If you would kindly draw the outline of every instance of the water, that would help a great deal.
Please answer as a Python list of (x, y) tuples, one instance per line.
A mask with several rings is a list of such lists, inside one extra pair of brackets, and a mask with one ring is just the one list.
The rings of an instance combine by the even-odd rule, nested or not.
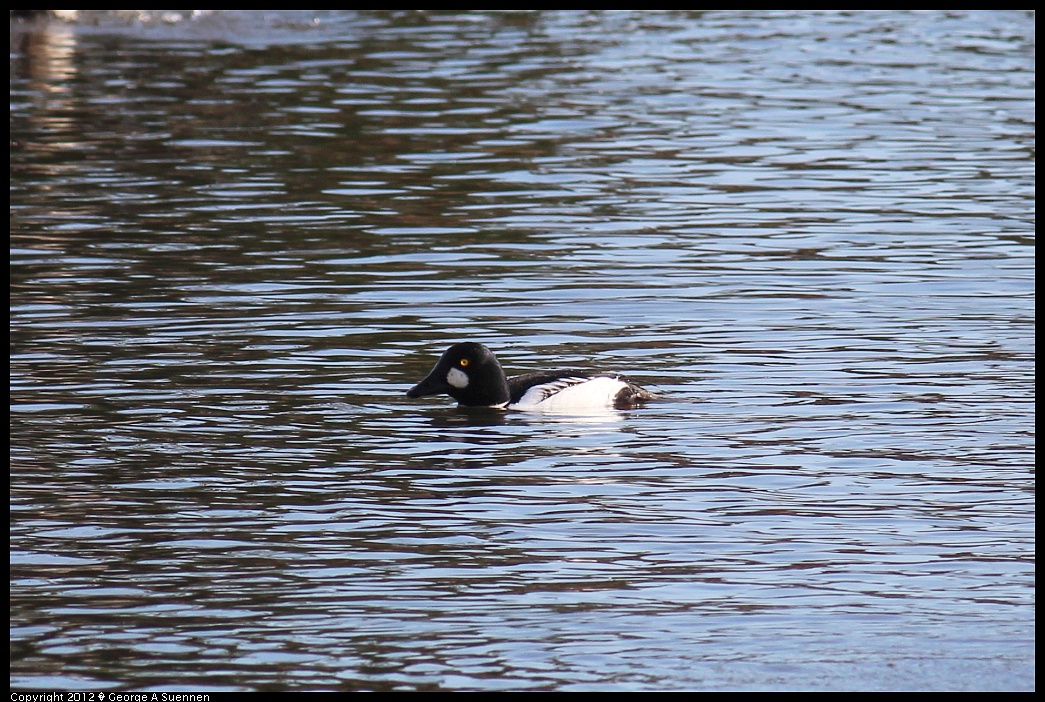
[[(11, 688), (66, 690), (1030, 690), (1034, 688), (1033, 385), (1034, 15), (1020, 11), (303, 13), (95, 14), (71, 23), (11, 24)], [(410, 401), (403, 396), (452, 341), (484, 341), (512, 373), (563, 366), (623, 371), (664, 396), (645, 409), (570, 417), (459, 411), (445, 398)]]

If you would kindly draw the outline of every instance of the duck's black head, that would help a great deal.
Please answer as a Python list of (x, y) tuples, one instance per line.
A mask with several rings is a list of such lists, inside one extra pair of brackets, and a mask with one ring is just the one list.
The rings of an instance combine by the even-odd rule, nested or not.
[(494, 354), (484, 345), (472, 342), (454, 344), (445, 352), (427, 377), (407, 392), (407, 397), (414, 398), (444, 393), (466, 406), (486, 407), (503, 406), (511, 400), (506, 377)]

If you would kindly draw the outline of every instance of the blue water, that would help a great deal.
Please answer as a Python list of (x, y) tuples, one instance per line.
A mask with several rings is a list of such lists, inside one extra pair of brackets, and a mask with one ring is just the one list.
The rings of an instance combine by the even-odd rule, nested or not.
[[(11, 687), (18, 690), (1034, 690), (1034, 14), (1021, 11), (892, 11), (195, 12), (102, 13), (11, 24)], [(560, 416), (458, 410), (447, 398), (405, 399), (450, 342), (468, 339), (489, 344), (510, 373), (561, 367), (621, 371), (663, 396), (645, 409)]]

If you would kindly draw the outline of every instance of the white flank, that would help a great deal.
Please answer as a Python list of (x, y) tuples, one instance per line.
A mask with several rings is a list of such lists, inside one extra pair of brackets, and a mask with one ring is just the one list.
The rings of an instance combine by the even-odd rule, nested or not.
[(457, 389), (462, 389), (468, 386), (469, 382), (468, 376), (462, 371), (456, 368), (452, 368), (447, 374), (447, 380), (448, 384)]
[(591, 379), (575, 378), (566, 378), (553, 382), (535, 386), (529, 389), (518, 402), (512, 405), (513, 409), (536, 411), (553, 411), (557, 412), (611, 407), (618, 393), (627, 385), (623, 381), (609, 377), (596, 377)]

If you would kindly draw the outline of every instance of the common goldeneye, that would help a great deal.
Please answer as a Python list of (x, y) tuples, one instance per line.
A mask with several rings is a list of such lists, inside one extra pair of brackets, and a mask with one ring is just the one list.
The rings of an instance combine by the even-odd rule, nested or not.
[(462, 406), (541, 411), (562, 411), (611, 407), (628, 408), (638, 406), (653, 398), (653, 394), (619, 376), (547, 372), (535, 372), (508, 378), (493, 353), (481, 343), (467, 342), (453, 345), (444, 353), (427, 377), (407, 392), (407, 397), (414, 398), (444, 393), (456, 400)]

